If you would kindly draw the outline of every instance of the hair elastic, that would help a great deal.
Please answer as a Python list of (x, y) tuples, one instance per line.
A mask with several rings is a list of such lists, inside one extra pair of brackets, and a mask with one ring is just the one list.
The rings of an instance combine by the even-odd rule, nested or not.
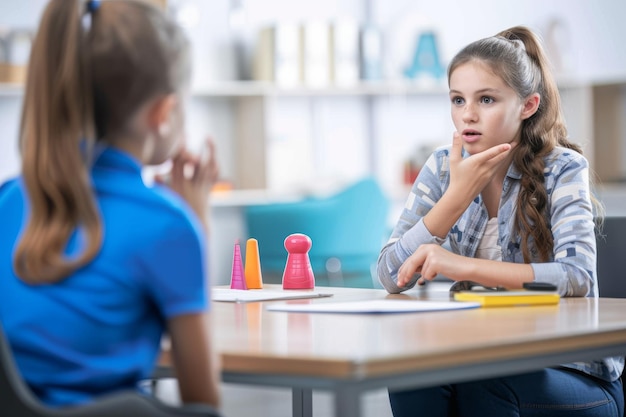
[(86, 4), (87, 11), (92, 14), (96, 12), (99, 9), (101, 2), (100, 0), (88, 0)]

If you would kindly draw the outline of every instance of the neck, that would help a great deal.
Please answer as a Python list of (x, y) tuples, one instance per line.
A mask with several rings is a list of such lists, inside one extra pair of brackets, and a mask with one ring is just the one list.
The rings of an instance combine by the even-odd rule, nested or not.
[(114, 138), (105, 138), (105, 141), (112, 146), (125, 152), (131, 155), (141, 162), (142, 165), (146, 165), (149, 161), (153, 150), (152, 141), (130, 136), (119, 136)]
[(504, 181), (512, 160), (511, 155), (501, 166), (490, 181), (481, 192), (481, 196), (482, 198), (490, 218), (497, 217), (502, 191)]

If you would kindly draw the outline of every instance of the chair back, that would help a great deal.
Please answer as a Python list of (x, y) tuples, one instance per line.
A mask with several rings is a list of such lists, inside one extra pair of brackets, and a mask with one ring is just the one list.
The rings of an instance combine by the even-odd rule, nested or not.
[(6, 336), (0, 322), (0, 416), (5, 417), (117, 417), (122, 416), (145, 417), (221, 417), (220, 413), (211, 407), (203, 405), (196, 405), (188, 407), (179, 407), (166, 405), (154, 398), (146, 396), (134, 391), (124, 391), (103, 396), (92, 403), (74, 407), (51, 408), (44, 405), (30, 390), (24, 382), (17, 368)]
[[(616, 216), (607, 216), (604, 220), (602, 235), (597, 237), (597, 269), (599, 288), (599, 296), (613, 298), (626, 298), (626, 217)], [(626, 398), (626, 380), (624, 371), (621, 378), (624, 395)]]
[(603, 297), (618, 298), (626, 298), (626, 217), (609, 216), (605, 218), (602, 232), (602, 236), (598, 236), (596, 240), (597, 246), (597, 267), (599, 290), (599, 296)]
[(368, 177), (354, 183), (335, 194), (325, 197), (309, 197), (297, 202), (249, 206), (245, 210), (245, 219), (249, 236), (258, 240), (260, 260), (264, 278), (268, 275), (281, 278), (284, 270), (288, 253), (284, 246), (284, 239), (292, 233), (304, 233), (312, 239), (312, 246), (309, 253), (312, 268), (316, 278), (316, 285), (329, 285), (321, 279), (328, 274), (328, 261), (333, 260), (339, 264), (342, 274), (362, 277), (363, 281), (349, 286), (372, 286), (371, 268), (376, 262), (384, 240), (387, 236), (387, 216), (389, 203), (376, 180)]
[(26, 417), (41, 417), (41, 415), (33, 410), (33, 407), (38, 409), (37, 401), (32, 394), (23, 381), (17, 369), (7, 340), (1, 324), (0, 325), (0, 410), (2, 410), (2, 415), (9, 417), (15, 416)]

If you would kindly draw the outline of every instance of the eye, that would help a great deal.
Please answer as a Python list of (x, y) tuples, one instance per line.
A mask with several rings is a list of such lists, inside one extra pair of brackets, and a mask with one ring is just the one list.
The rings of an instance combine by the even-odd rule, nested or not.
[(492, 97), (484, 96), (480, 100), (482, 104), (490, 104), (494, 102), (495, 101)]
[(454, 97), (452, 97), (451, 100), (452, 104), (459, 106), (460, 105), (464, 104), (464, 100), (462, 97), (456, 96)]

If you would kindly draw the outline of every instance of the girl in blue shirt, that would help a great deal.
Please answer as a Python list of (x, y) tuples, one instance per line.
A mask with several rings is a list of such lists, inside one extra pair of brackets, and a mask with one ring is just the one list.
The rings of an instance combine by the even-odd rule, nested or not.
[[(437, 149), (424, 166), (414, 184), (404, 209), (389, 241), (382, 250), (378, 262), (378, 275), (383, 286), (391, 293), (397, 293), (442, 275), (457, 281), (473, 281), (485, 286), (518, 289), (528, 282), (538, 281), (553, 283), (562, 296), (593, 296), (597, 294), (595, 230), (592, 198), (590, 194), (588, 164), (579, 147), (567, 140), (567, 133), (561, 113), (559, 94), (538, 39), (528, 28), (515, 27), (491, 37), (474, 42), (460, 51), (451, 62), (448, 72), (452, 118), (456, 129), (451, 146)], [(528, 374), (424, 389), (389, 393), (394, 416), (591, 416), (622, 417), (624, 402), (619, 377), (624, 367), (624, 357), (564, 365)], [(447, 240), (451, 250), (441, 246)]]
[[(208, 193), (218, 173), (212, 142), (207, 142), (209, 157), (201, 159), (184, 150), (182, 97), (190, 78), (189, 45), (181, 30), (158, 9), (140, 1), (107, 1), (51, 0), (45, 9), (31, 53), (20, 131), (21, 175), (0, 187), (0, 318), (22, 376), (36, 395), (48, 404), (56, 406), (86, 403), (101, 395), (131, 388), (151, 375), (159, 355), (161, 337), (166, 330), (172, 342), (172, 356), (183, 402), (219, 406), (218, 367), (210, 336), (206, 248)], [(172, 160), (170, 187), (145, 185), (141, 175), (142, 167)]]

